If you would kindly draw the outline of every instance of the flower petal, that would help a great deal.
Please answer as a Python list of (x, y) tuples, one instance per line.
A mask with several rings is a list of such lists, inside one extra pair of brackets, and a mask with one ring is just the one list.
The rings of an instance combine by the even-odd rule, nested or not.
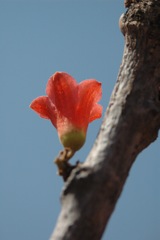
[(56, 107), (59, 112), (63, 115), (71, 119), (73, 118), (74, 110), (76, 105), (77, 95), (77, 89), (78, 89), (76, 81), (73, 77), (68, 74), (64, 72), (56, 72), (55, 74), (51, 76), (47, 84), (46, 91), (46, 92), (48, 96)]
[[(97, 118), (100, 114), (100, 108), (98, 107), (96, 107), (97, 102), (101, 99), (102, 93), (101, 83), (93, 79), (87, 79), (89, 80), (85, 80), (79, 84), (79, 89), (78, 93), (79, 101), (79, 107), (78, 112), (79, 118), (83, 118), (85, 120), (83, 121), (88, 121), (88, 124), (91, 120), (92, 121)], [(96, 112), (97, 110), (97, 114)]]
[(53, 104), (52, 104), (47, 96), (41, 96), (33, 100), (31, 104), (30, 103), (30, 108), (32, 109), (43, 118), (49, 119), (51, 120), (53, 125), (56, 127), (57, 113), (55, 108)]
[(96, 104), (91, 111), (89, 119), (89, 123), (93, 121), (98, 118), (101, 118), (102, 114), (103, 108), (101, 105), (97, 104)]
[(31, 104), (30, 103), (30, 108), (40, 115), (43, 118), (49, 119), (50, 118), (49, 115), (48, 106), (47, 108), (48, 102), (48, 97), (42, 96), (39, 97), (33, 100)]

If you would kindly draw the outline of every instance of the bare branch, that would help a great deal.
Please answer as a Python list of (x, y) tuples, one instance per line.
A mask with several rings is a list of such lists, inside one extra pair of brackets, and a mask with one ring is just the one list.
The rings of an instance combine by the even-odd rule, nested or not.
[(65, 185), (62, 196), (62, 209), (55, 229), (50, 240), (99, 240), (112, 213), (119, 196), (122, 190), (130, 169), (138, 154), (152, 142), (157, 138), (158, 131), (160, 127), (160, 26), (160, 1), (154, 0), (143, 0), (132, 3), (127, 11), (120, 19), (120, 24), (122, 31), (125, 36), (125, 44), (124, 53), (117, 81), (102, 125), (99, 134), (91, 151), (84, 164), (77, 166), (71, 173)]

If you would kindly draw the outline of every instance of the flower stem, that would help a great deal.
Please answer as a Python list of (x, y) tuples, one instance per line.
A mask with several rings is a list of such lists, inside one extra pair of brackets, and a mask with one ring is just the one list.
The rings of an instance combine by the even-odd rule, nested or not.
[(54, 161), (58, 168), (58, 174), (63, 177), (64, 181), (66, 181), (69, 176), (71, 172), (75, 167), (76, 166), (73, 166), (68, 162), (74, 154), (75, 153), (72, 149), (68, 148), (63, 148), (65, 149), (61, 151), (58, 156)]

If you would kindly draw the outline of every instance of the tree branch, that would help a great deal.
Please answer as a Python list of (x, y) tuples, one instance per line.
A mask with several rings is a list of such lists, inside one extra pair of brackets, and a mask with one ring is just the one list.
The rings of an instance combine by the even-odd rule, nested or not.
[(71, 173), (65, 185), (61, 199), (62, 203), (62, 209), (55, 229), (50, 240), (98, 240), (100, 239), (117, 202), (118, 198), (121, 193), (130, 169), (138, 154), (152, 142), (157, 138), (159, 127), (160, 129), (160, 26), (160, 2), (156, 0), (143, 0), (136, 3), (132, 3), (126, 13), (120, 19), (120, 26), (122, 31), (125, 36), (125, 44), (124, 53), (117, 81), (98, 136), (92, 149), (86, 160), (82, 165), (78, 165)]

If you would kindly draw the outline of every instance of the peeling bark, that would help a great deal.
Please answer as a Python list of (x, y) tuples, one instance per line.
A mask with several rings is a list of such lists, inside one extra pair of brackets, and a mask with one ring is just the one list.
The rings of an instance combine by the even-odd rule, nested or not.
[(120, 19), (120, 26), (125, 38), (125, 44), (123, 57), (117, 81), (115, 86), (98, 136), (93, 147), (86, 160), (82, 165), (78, 165), (72, 172), (65, 184), (61, 199), (62, 203), (62, 209), (55, 229), (50, 240), (100, 240), (104, 230), (115, 207), (117, 201), (121, 193), (130, 169), (138, 154), (152, 142), (156, 140), (160, 126), (160, 1), (156, 0), (144, 0), (142, 1), (127, 1), (129, 8), (125, 14)]

